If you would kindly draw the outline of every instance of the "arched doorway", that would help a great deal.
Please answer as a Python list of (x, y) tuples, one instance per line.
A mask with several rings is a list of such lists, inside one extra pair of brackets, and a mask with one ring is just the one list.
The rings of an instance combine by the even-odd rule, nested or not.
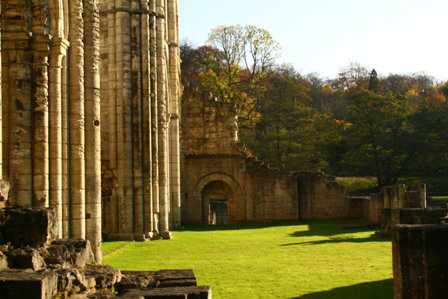
[(225, 224), (234, 223), (234, 197), (233, 192), (230, 186), (226, 183), (222, 181), (212, 181), (205, 186), (201, 192), (203, 215), (202, 223), (209, 224)]

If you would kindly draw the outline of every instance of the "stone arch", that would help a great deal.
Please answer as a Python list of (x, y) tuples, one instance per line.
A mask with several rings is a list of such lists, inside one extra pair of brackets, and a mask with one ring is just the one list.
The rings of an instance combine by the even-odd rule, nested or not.
[(217, 172), (213, 173), (210, 173), (201, 177), (195, 185), (193, 192), (193, 198), (200, 201), (201, 211), (201, 218), (203, 222), (207, 223), (208, 213), (207, 215), (208, 204), (207, 200), (203, 203), (203, 193), (204, 189), (212, 183), (217, 182), (221, 182), (228, 186), (231, 191), (231, 195), (230, 202), (228, 202), (228, 223), (233, 223), (237, 221), (236, 214), (236, 207), (239, 205), (237, 204), (242, 202), (244, 198), (244, 193), (238, 181), (230, 175), (222, 172)]

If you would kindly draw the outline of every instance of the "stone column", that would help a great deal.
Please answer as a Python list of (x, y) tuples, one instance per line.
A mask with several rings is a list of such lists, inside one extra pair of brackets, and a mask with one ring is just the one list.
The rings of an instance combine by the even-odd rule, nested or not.
[(84, 77), (84, 42), (83, 0), (72, 0), (70, 3), (69, 41), (71, 46), (70, 51), (70, 118), (69, 123), (70, 129), (70, 213), (71, 237), (84, 239), (86, 235), (85, 218), (85, 134)]
[(62, 83), (61, 106), (62, 134), (62, 234), (63, 238), (69, 238), (71, 234), (70, 222), (71, 216), (70, 209), (71, 211), (70, 202), (70, 148), (70, 118), (69, 85), (68, 87), (69, 81), (68, 66), (70, 62), (69, 57), (66, 56), (62, 58)]
[(166, 15), (165, 0), (157, 0), (157, 21), (156, 25), (157, 33), (157, 85), (158, 137), (159, 157), (158, 155), (159, 165), (159, 195), (160, 217), (160, 233), (163, 238), (168, 238), (169, 228), (169, 205), (168, 182), (169, 171), (168, 162), (168, 155), (169, 151), (168, 144), (168, 124), (169, 120), (168, 115), (168, 97), (167, 88), (168, 84), (167, 71), (166, 25)]
[(150, 0), (150, 56), (150, 76), (151, 98), (151, 128), (152, 162), (152, 182), (153, 204), (153, 232), (155, 238), (159, 233), (159, 215), (160, 211), (159, 200), (159, 157), (158, 114), (158, 63), (157, 54), (157, 15), (156, 0)]
[(63, 196), (62, 191), (63, 179), (62, 177), (63, 167), (62, 124), (62, 98), (63, 84), (62, 63), (68, 47), (68, 42), (61, 38), (53, 38), (50, 55), (49, 101), (49, 142), (50, 170), (49, 182), (50, 192), (49, 205), (56, 210), (57, 214), (58, 230), (59, 239), (63, 237)]
[[(2, 131), (3, 126), (2, 117), (3, 112), (2, 111), (2, 94), (3, 90), (2, 89), (2, 50), (1, 41), (2, 21), (0, 17), (0, 180), (1, 179), (3, 179), (3, 140)], [(1, 3), (0, 5), (0, 15), (1, 17)]]
[[(103, 1), (103, 5), (106, 5), (107, 21), (107, 27), (105, 31), (107, 34), (107, 43), (104, 47), (107, 54), (107, 77), (102, 79), (107, 86), (108, 94), (101, 99), (102, 111), (108, 110), (108, 122), (105, 126), (104, 119), (102, 128), (103, 132), (108, 135), (108, 143), (102, 145), (103, 148), (107, 147), (109, 164), (109, 169), (107, 169), (112, 177), (111, 178), (113, 185), (114, 175), (117, 175), (118, 163), (117, 150), (118, 146), (117, 141), (117, 109), (118, 105), (117, 100), (117, 86), (116, 43), (118, 40), (116, 33), (116, 22), (115, 1)], [(111, 195), (105, 216), (108, 230), (107, 233), (118, 233), (119, 229), (119, 219), (117, 190), (110, 190)]]
[(180, 195), (180, 153), (179, 134), (180, 111), (179, 107), (180, 93), (180, 81), (179, 77), (180, 67), (179, 60), (180, 62), (178, 39), (178, 25), (177, 0), (168, 0), (168, 26), (169, 48), (169, 71), (170, 79), (169, 83), (170, 89), (171, 99), (170, 103), (171, 107), (170, 132), (169, 133), (170, 144), (169, 148), (170, 152), (170, 165), (171, 217), (171, 222), (174, 227), (180, 227), (181, 223), (181, 213), (180, 208), (181, 204)]
[(130, 34), (130, 5), (129, 1), (123, 0), (116, 0), (116, 7), (116, 69), (117, 91), (117, 125), (118, 167), (118, 190), (117, 194), (118, 198), (119, 224), (119, 238), (133, 240), (133, 224), (134, 220), (133, 209), (133, 180), (132, 139), (132, 108), (131, 104), (132, 90), (131, 82), (132, 78)]
[(149, 4), (147, 0), (140, 0), (141, 10), (141, 35), (142, 71), (142, 114), (143, 156), (143, 187), (144, 197), (143, 202), (144, 224), (144, 229), (145, 237), (151, 239), (153, 236), (153, 201), (152, 178), (152, 140), (151, 127), (152, 123), (151, 116), (151, 79), (150, 75), (151, 69), (150, 44), (150, 17)]
[(131, 0), (131, 59), (132, 71), (131, 75), (132, 93), (132, 112), (131, 116), (132, 124), (132, 140), (133, 174), (133, 199), (134, 235), (134, 239), (142, 242), (145, 238), (144, 228), (143, 175), (143, 136), (142, 127), (143, 129), (142, 100), (142, 54), (141, 49), (142, 45), (141, 40), (141, 15), (140, 0)]
[(97, 4), (97, 0), (84, 0), (84, 8), (85, 16), (84, 20), (85, 34), (85, 54), (84, 58), (85, 80), (85, 136), (86, 180), (85, 184), (86, 188), (86, 238), (89, 240), (97, 262), (101, 262), (101, 172), (100, 113), (100, 72), (99, 68), (100, 64), (99, 29), (99, 12)]
[(49, 49), (50, 37), (48, 34), (48, 9), (47, 4), (37, 0), (33, 0), (31, 9), (32, 19), (32, 30), (33, 34), (31, 43), (33, 59), (32, 92), (32, 118), (33, 135), (32, 139), (33, 189), (33, 206), (49, 207), (49, 136), (48, 91), (48, 79)]

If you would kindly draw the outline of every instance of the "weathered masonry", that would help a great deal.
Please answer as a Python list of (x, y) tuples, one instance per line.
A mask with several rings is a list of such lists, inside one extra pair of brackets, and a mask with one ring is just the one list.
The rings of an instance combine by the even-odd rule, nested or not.
[(90, 240), (97, 260), (101, 260), (101, 182), (100, 149), (99, 46), (99, 18), (96, 0), (46, 1), (31, 1), (1, 0), (2, 110), (2, 178), (11, 183), (10, 205), (53, 207), (57, 212), (59, 238), (86, 238)]
[(297, 178), (295, 174), (271, 168), (255, 158), (250, 156), (238, 140), (237, 114), (229, 103), (185, 96), (183, 102), (182, 133), (182, 142), (184, 158), (182, 176), (182, 221), (186, 223), (197, 223), (220, 224), (255, 221), (294, 220), (298, 219), (298, 191)]
[(101, 231), (114, 238), (141, 240), (155, 236), (170, 237), (169, 228), (180, 224), (179, 129), (179, 67), (177, 15), (177, 0), (118, 0), (114, 1), (104, 0), (1, 0), (1, 92), (0, 177), (11, 184), (9, 205), (52, 207), (56, 210), (59, 230), (58, 238), (84, 238), (90, 240), (97, 261), (101, 260)]
[(140, 240), (157, 236), (168, 238), (170, 226), (180, 226), (179, 115), (179, 96), (180, 92), (179, 75), (180, 63), (178, 41), (177, 0), (140, 1), (122, 0), (118, 1), (100, 0), (101, 38), (101, 94), (103, 194), (104, 216), (104, 233), (113, 238)]

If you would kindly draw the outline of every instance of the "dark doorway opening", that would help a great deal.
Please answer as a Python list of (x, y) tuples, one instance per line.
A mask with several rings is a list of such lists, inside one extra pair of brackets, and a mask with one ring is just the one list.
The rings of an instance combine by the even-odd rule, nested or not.
[(228, 207), (227, 200), (211, 200), (210, 203), (210, 224), (217, 224), (219, 225), (228, 223), (227, 219), (228, 215)]

